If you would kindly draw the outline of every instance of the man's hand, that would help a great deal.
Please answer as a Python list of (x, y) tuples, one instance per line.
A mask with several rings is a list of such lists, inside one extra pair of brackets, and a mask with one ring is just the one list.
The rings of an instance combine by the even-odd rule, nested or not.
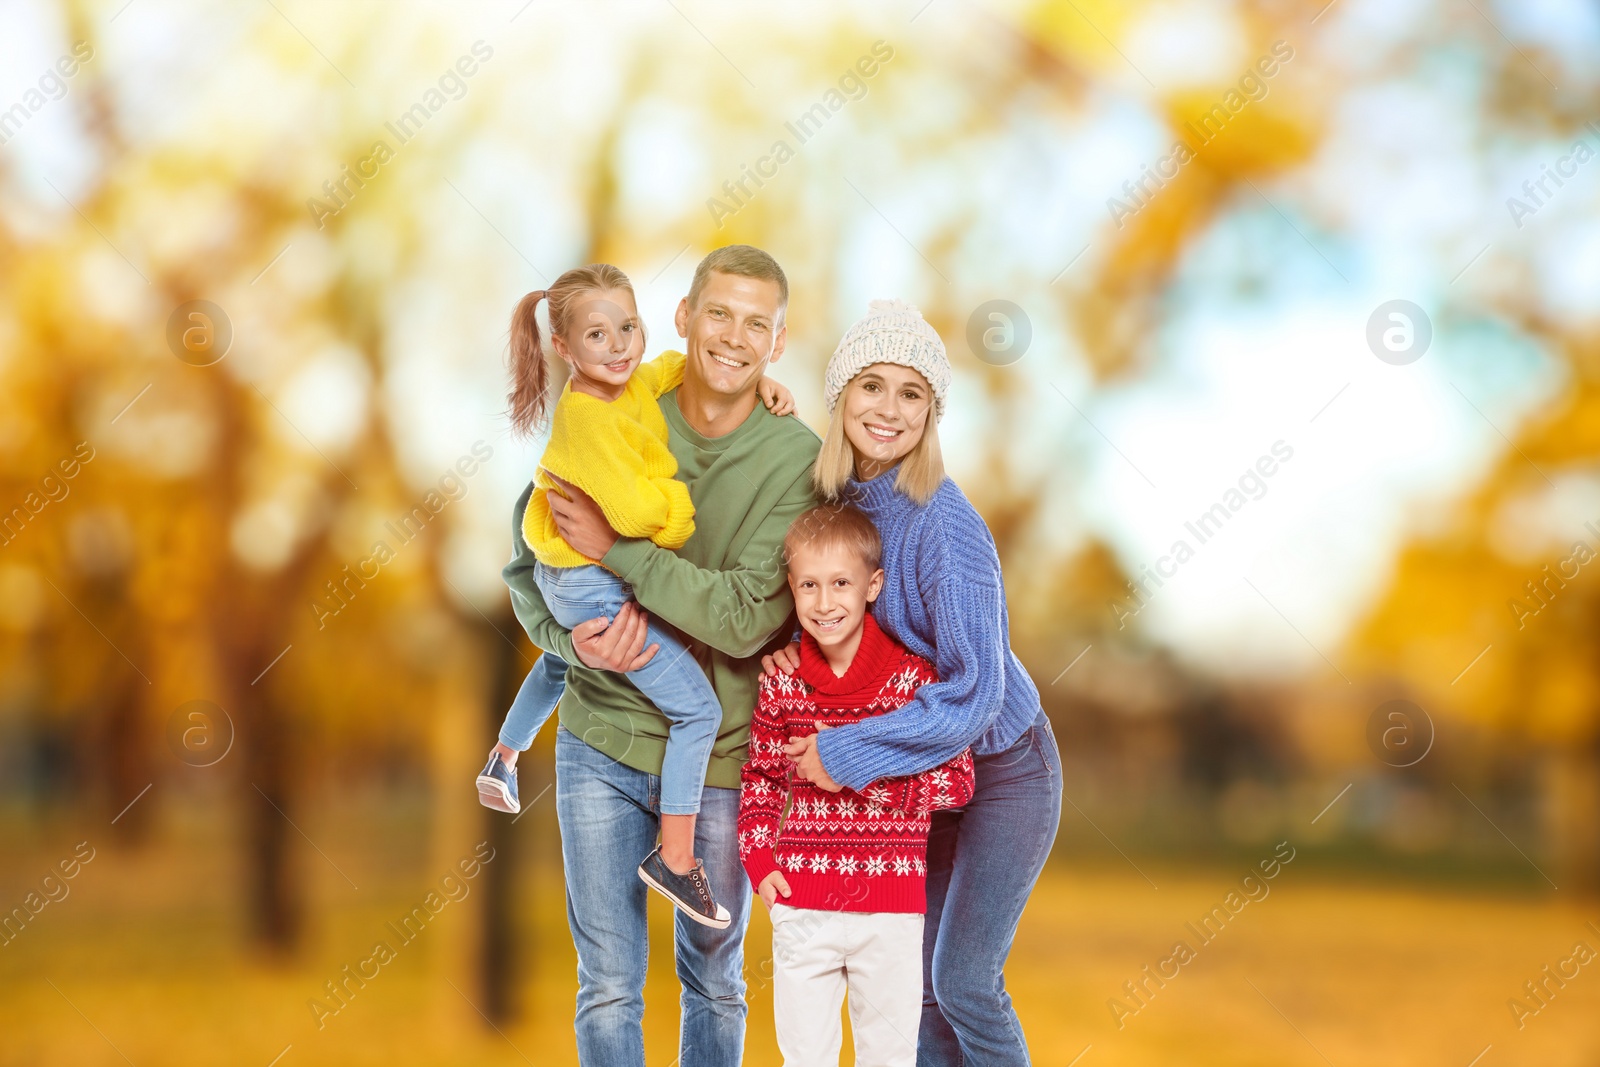
[(571, 631), (577, 657), (582, 664), (592, 669), (623, 673), (638, 669), (650, 661), (659, 649), (659, 645), (653, 643), (646, 647), (648, 616), (635, 602), (629, 601), (619, 611), (615, 619), (597, 618), (581, 623)]
[(764, 903), (770, 911), (779, 896), (786, 898), (791, 896), (792, 892), (782, 872), (775, 870), (766, 876), (758, 885), (757, 892)]
[(798, 668), (800, 663), (799, 653), (800, 647), (798, 643), (792, 642), (785, 647), (762, 657), (763, 675), (769, 677), (781, 672), (792, 675)]
[[(791, 737), (784, 747), (784, 752), (794, 765), (796, 778), (808, 781), (827, 792), (839, 792), (844, 788), (827, 774), (817, 751), (817, 733), (803, 737)], [(818, 733), (831, 727), (818, 723)]]
[(576, 552), (595, 560), (602, 559), (619, 538), (607, 521), (599, 506), (586, 494), (575, 486), (546, 472), (548, 477), (560, 489), (547, 491), (547, 498), (558, 533)]

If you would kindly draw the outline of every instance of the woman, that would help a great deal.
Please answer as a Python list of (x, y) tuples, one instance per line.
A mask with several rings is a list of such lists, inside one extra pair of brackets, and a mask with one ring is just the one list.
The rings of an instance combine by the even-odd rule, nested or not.
[[(1028, 1050), (1001, 973), (1024, 906), (1053, 843), (1060, 816), (1062, 782), (1059, 755), (1035, 685), (1010, 649), (1005, 595), (995, 545), (985, 522), (944, 472), (936, 429), (952, 376), (944, 344), (915, 308), (900, 301), (873, 301), (867, 315), (848, 330), (827, 367), (825, 396), (832, 419), (813, 474), (819, 496), (854, 503), (872, 518), (883, 536), (886, 582), (872, 612), (879, 625), (913, 651), (934, 663), (941, 681), (921, 687), (912, 702), (891, 713), (792, 741), (786, 748), (798, 774), (825, 789), (860, 788), (877, 779), (927, 771), (971, 746), (977, 785), (972, 800), (960, 811), (935, 813), (929, 847), (924, 958), (924, 1004), (918, 1052), (919, 1065), (1027, 1064)], [(765, 660), (768, 672), (795, 667), (795, 645)]]

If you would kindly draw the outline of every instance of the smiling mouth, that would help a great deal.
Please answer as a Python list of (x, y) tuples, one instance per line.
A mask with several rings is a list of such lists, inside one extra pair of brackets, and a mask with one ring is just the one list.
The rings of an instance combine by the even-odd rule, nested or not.
[(892, 429), (867, 423), (863, 425), (866, 430), (874, 439), (885, 442), (892, 441), (899, 437), (904, 431)]
[(631, 360), (626, 359), (601, 364), (605, 369), (616, 373), (620, 373), (627, 370), (631, 364)]
[(745, 368), (749, 364), (746, 362), (741, 362), (720, 354), (707, 352), (711, 359), (719, 364), (729, 368), (737, 370)]
[(842, 617), (837, 619), (825, 620), (814, 618), (812, 620), (817, 629), (824, 633), (831, 633), (838, 629), (841, 624), (846, 620)]

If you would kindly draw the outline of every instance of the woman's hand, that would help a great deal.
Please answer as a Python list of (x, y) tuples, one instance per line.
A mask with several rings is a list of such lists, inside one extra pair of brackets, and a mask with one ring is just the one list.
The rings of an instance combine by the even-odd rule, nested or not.
[(594, 560), (602, 559), (619, 538), (606, 519), (598, 505), (586, 494), (575, 486), (546, 472), (558, 489), (546, 492), (555, 525), (562, 539), (577, 552)]
[(831, 727), (818, 723), (818, 733), (801, 737), (791, 737), (784, 747), (784, 752), (794, 765), (796, 778), (807, 781), (827, 792), (839, 792), (844, 788), (829, 776), (822, 764), (816, 747), (817, 737), (820, 732)]
[(791, 896), (792, 892), (782, 872), (775, 870), (766, 876), (757, 887), (758, 894), (770, 911), (779, 896), (786, 898)]
[(792, 642), (785, 647), (762, 657), (763, 675), (767, 677), (773, 676), (780, 672), (792, 675), (798, 668), (800, 664), (799, 652), (801, 646), (796, 642)]
[(635, 670), (649, 662), (660, 648), (654, 642), (646, 648), (648, 617), (636, 602), (628, 601), (618, 612), (614, 619), (598, 618), (586, 621), (573, 628), (571, 632), (577, 657), (582, 664), (592, 669), (624, 673)]
[(757, 392), (760, 399), (774, 415), (783, 416), (792, 414), (795, 410), (793, 394), (784, 386), (771, 378), (763, 376), (758, 382)]

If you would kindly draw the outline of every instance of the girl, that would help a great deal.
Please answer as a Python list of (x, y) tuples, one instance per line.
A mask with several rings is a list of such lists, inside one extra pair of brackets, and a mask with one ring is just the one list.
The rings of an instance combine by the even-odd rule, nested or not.
[[(614, 265), (597, 264), (565, 272), (549, 290), (532, 292), (521, 299), (512, 317), (510, 414), (514, 433), (528, 437), (543, 421), (549, 401), (549, 383), (535, 313), (540, 300), (548, 300), (552, 347), (572, 372), (550, 416), (550, 436), (522, 522), (522, 536), (539, 563), (534, 578), (555, 620), (568, 629), (596, 617), (614, 618), (630, 593), (617, 577), (567, 544), (556, 530), (545, 491), (572, 484), (595, 500), (620, 536), (648, 538), (664, 548), (680, 548), (694, 532), (693, 506), (668, 446), (668, 430), (656, 398), (681, 384), (686, 357), (672, 351), (641, 367), (645, 340), (630, 280)], [(648, 640), (660, 647), (650, 661), (627, 676), (671, 722), (661, 777), (661, 842), (639, 865), (638, 876), (698, 923), (719, 929), (729, 926), (730, 913), (714, 899), (693, 845), (696, 813), (722, 710), (710, 682), (678, 636), (651, 620)], [(519, 812), (514, 762), (555, 710), (565, 684), (566, 662), (547, 652), (539, 658), (520, 689), (477, 784), (482, 804), (511, 813)], [(782, 387), (765, 379), (757, 389), (771, 411), (782, 416), (792, 411), (792, 396)]]
[[(926, 772), (970, 746), (974, 757), (976, 791), (962, 810), (934, 812), (929, 846), (924, 954), (924, 1001), (918, 1048), (919, 1065), (1028, 1064), (1022, 1028), (1004, 987), (1002, 970), (1028, 896), (1046, 860), (1059, 823), (1062, 783), (1059, 755), (1036, 688), (1010, 647), (1004, 589), (994, 542), (984, 521), (944, 472), (935, 426), (943, 411), (952, 373), (943, 343), (914, 307), (899, 301), (873, 301), (867, 315), (848, 330), (826, 368), (826, 398), (832, 419), (815, 468), (815, 485), (823, 499), (851, 502), (870, 516), (882, 534), (886, 580), (872, 613), (884, 631), (935, 665), (940, 681), (921, 686), (908, 704), (886, 714), (791, 740), (785, 749), (800, 776), (827, 790), (862, 789), (877, 779)], [(769, 672), (796, 667), (795, 644), (763, 661)]]

